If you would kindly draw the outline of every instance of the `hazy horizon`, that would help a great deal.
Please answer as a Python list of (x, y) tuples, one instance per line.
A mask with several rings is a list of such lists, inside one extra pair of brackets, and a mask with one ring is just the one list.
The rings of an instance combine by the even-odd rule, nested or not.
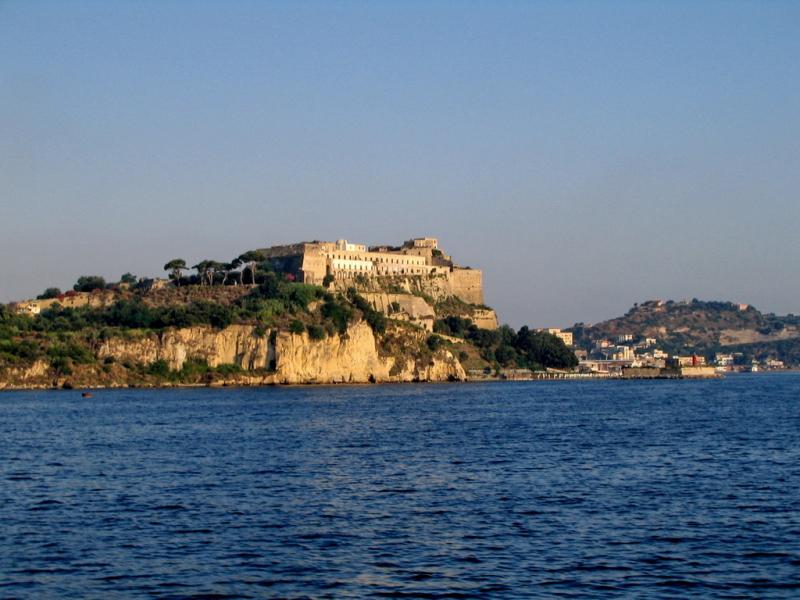
[(245, 250), (301, 240), (342, 238), (367, 244), (396, 243), (417, 236), (435, 236), (457, 262), (483, 270), (486, 301), (511, 325), (564, 326), (616, 317), (643, 300), (697, 298), (750, 303), (765, 312), (800, 313), (800, 202), (800, 65), (800, 5), (791, 2), (551, 3), (484, 2), (330, 3), (186, 3), (16, 2), (0, 2), (0, 303), (34, 296), (50, 285), (68, 290), (79, 275), (100, 274), (113, 281), (127, 271), (142, 276), (164, 276), (161, 266), (170, 258), (229, 260)]

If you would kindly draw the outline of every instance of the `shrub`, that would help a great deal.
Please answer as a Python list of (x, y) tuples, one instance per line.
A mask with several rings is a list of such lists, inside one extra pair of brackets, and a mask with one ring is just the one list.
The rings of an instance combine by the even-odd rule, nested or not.
[(217, 373), (224, 376), (230, 376), (242, 373), (243, 369), (239, 365), (230, 363), (225, 363), (217, 366), (214, 370)]
[(480, 348), (489, 348), (498, 344), (500, 340), (500, 332), (496, 330), (492, 330), (482, 329), (475, 326), (471, 325), (466, 335), (467, 338)]
[(72, 341), (65, 343), (61, 343), (53, 344), (47, 351), (48, 356), (52, 359), (61, 358), (68, 359), (73, 362), (79, 364), (86, 364), (94, 362), (94, 357), (88, 349)]
[(500, 345), (495, 352), (495, 358), (501, 365), (506, 366), (510, 366), (516, 363), (517, 358), (517, 354), (516, 350), (512, 347), (504, 345)]
[(71, 362), (68, 358), (61, 356), (55, 356), (50, 359), (50, 364), (53, 369), (59, 374), (64, 375), (72, 375)]
[(4, 339), (0, 341), (0, 362), (16, 363), (19, 362), (31, 362), (40, 356), (41, 351), (39, 346), (34, 342), (27, 340), (19, 340)]
[(57, 297), (61, 294), (61, 290), (56, 287), (50, 287), (45, 289), (43, 293), (37, 296), (37, 299), (52, 299)]
[(171, 373), (167, 361), (162, 359), (154, 361), (147, 366), (145, 370), (146, 374), (164, 378), (168, 377)]
[(370, 303), (352, 288), (348, 291), (351, 301), (355, 306), (359, 310), (363, 313), (365, 319), (375, 333), (385, 333), (386, 329), (386, 319), (382, 312), (376, 311)]
[(289, 331), (294, 334), (302, 334), (305, 330), (305, 326), (300, 320), (296, 319), (291, 322), (289, 327)]
[(443, 339), (439, 336), (434, 334), (429, 336), (426, 341), (427, 346), (431, 351), (435, 351), (442, 347), (443, 343)]
[(434, 324), (434, 331), (447, 335), (458, 337), (465, 337), (470, 328), (474, 325), (470, 319), (457, 316), (449, 316), (443, 319), (437, 320)]
[(210, 369), (205, 359), (200, 357), (193, 357), (188, 359), (184, 362), (183, 366), (178, 374), (181, 380), (193, 381), (209, 372)]
[(332, 322), (336, 329), (341, 334), (346, 333), (349, 320), (352, 315), (352, 310), (348, 307), (333, 299), (329, 298), (323, 305), (321, 309), (323, 317)]
[(103, 277), (95, 275), (89, 276), (80, 276), (73, 288), (76, 292), (90, 292), (99, 289), (105, 289), (106, 285), (106, 281)]
[(317, 325), (307, 325), (307, 329), (309, 336), (309, 338), (316, 341), (324, 339), (326, 335), (325, 330), (321, 327)]
[(321, 287), (299, 283), (287, 283), (282, 286), (282, 293), (286, 298), (290, 304), (306, 310), (310, 302), (316, 299), (321, 291)]

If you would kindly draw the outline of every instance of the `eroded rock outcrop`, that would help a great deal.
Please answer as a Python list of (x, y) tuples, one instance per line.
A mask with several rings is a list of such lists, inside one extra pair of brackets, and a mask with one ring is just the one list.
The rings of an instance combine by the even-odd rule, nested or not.
[(49, 386), (50, 380), (50, 366), (45, 360), (36, 360), (31, 365), (22, 367), (10, 367), (0, 371), (0, 389), (19, 387), (27, 387), (32, 388), (45, 387)]
[(195, 358), (205, 360), (209, 366), (214, 367), (224, 364), (235, 364), (246, 370), (264, 369), (268, 368), (270, 359), (268, 335), (259, 335), (255, 327), (248, 325), (232, 325), (220, 330), (200, 326), (177, 329), (168, 329), (158, 334), (154, 333), (137, 338), (125, 337), (110, 338), (102, 344), (98, 352), (98, 358), (112, 357), (120, 362), (151, 364), (159, 359), (165, 361), (171, 370), (180, 370), (188, 358)]
[(432, 332), (436, 315), (434, 308), (427, 303), (423, 298), (409, 294), (383, 293), (372, 293), (368, 292), (361, 295), (371, 303), (376, 310), (380, 311), (394, 319), (407, 321), (420, 326)]
[[(465, 380), (465, 373), (459, 362), (447, 350), (439, 350), (432, 356), (417, 360), (380, 354), (377, 341), (370, 327), (361, 321), (351, 325), (344, 335), (333, 335), (320, 340), (311, 340), (307, 333), (297, 334), (286, 332), (259, 332), (255, 326), (235, 325), (219, 330), (203, 327), (194, 327), (154, 333), (137, 338), (123, 337), (107, 339), (98, 350), (98, 358), (113, 357), (116, 361), (149, 364), (159, 360), (166, 361), (171, 369), (180, 370), (188, 359), (195, 358), (204, 360), (213, 367), (223, 364), (234, 364), (246, 371), (263, 371), (241, 379), (246, 383), (272, 383), (295, 384), (320, 383), (349, 383)], [(424, 342), (424, 332), (406, 332), (417, 345)]]

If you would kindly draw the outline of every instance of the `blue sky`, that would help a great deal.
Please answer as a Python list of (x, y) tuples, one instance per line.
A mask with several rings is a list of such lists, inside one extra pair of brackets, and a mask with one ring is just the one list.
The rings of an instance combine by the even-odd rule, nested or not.
[(511, 325), (560, 326), (609, 318), (648, 298), (696, 298), (747, 301), (766, 311), (800, 313), (800, 60), (800, 3), (794, 2), (0, 2), (0, 302), (32, 296), (50, 284), (68, 288), (81, 273), (157, 275), (168, 258), (229, 259), (246, 249), (305, 239), (347, 239), (366, 243), (397, 242), (413, 236), (434, 235), (460, 262), (484, 269), (486, 298)]

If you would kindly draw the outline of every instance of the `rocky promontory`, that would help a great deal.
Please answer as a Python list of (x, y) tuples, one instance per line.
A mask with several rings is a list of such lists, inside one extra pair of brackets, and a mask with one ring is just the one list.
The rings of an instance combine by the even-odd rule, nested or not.
[[(291, 264), (266, 260), (257, 252), (247, 252), (230, 264), (204, 260), (194, 267), (199, 274), (185, 277), (186, 262), (176, 258), (165, 265), (172, 278), (155, 280), (126, 275), (111, 285), (99, 276), (83, 276), (68, 293), (50, 287), (36, 299), (0, 306), (0, 389), (22, 388), (365, 383), (466, 380), (468, 373), (492, 374), (503, 368), (571, 367), (577, 363), (573, 353), (556, 337), (523, 327), (517, 332), (507, 326), (499, 327), (494, 310), (482, 304), (470, 304), (470, 288), (455, 296), (446, 274), (435, 272), (423, 274), (405, 273), (422, 260), (415, 254), (389, 254), (409, 263), (386, 275), (369, 277), (361, 273), (339, 273), (318, 283), (300, 282)], [(432, 253), (433, 270), (449, 269), (446, 259)], [(479, 281), (478, 274), (462, 268), (463, 281)]]

